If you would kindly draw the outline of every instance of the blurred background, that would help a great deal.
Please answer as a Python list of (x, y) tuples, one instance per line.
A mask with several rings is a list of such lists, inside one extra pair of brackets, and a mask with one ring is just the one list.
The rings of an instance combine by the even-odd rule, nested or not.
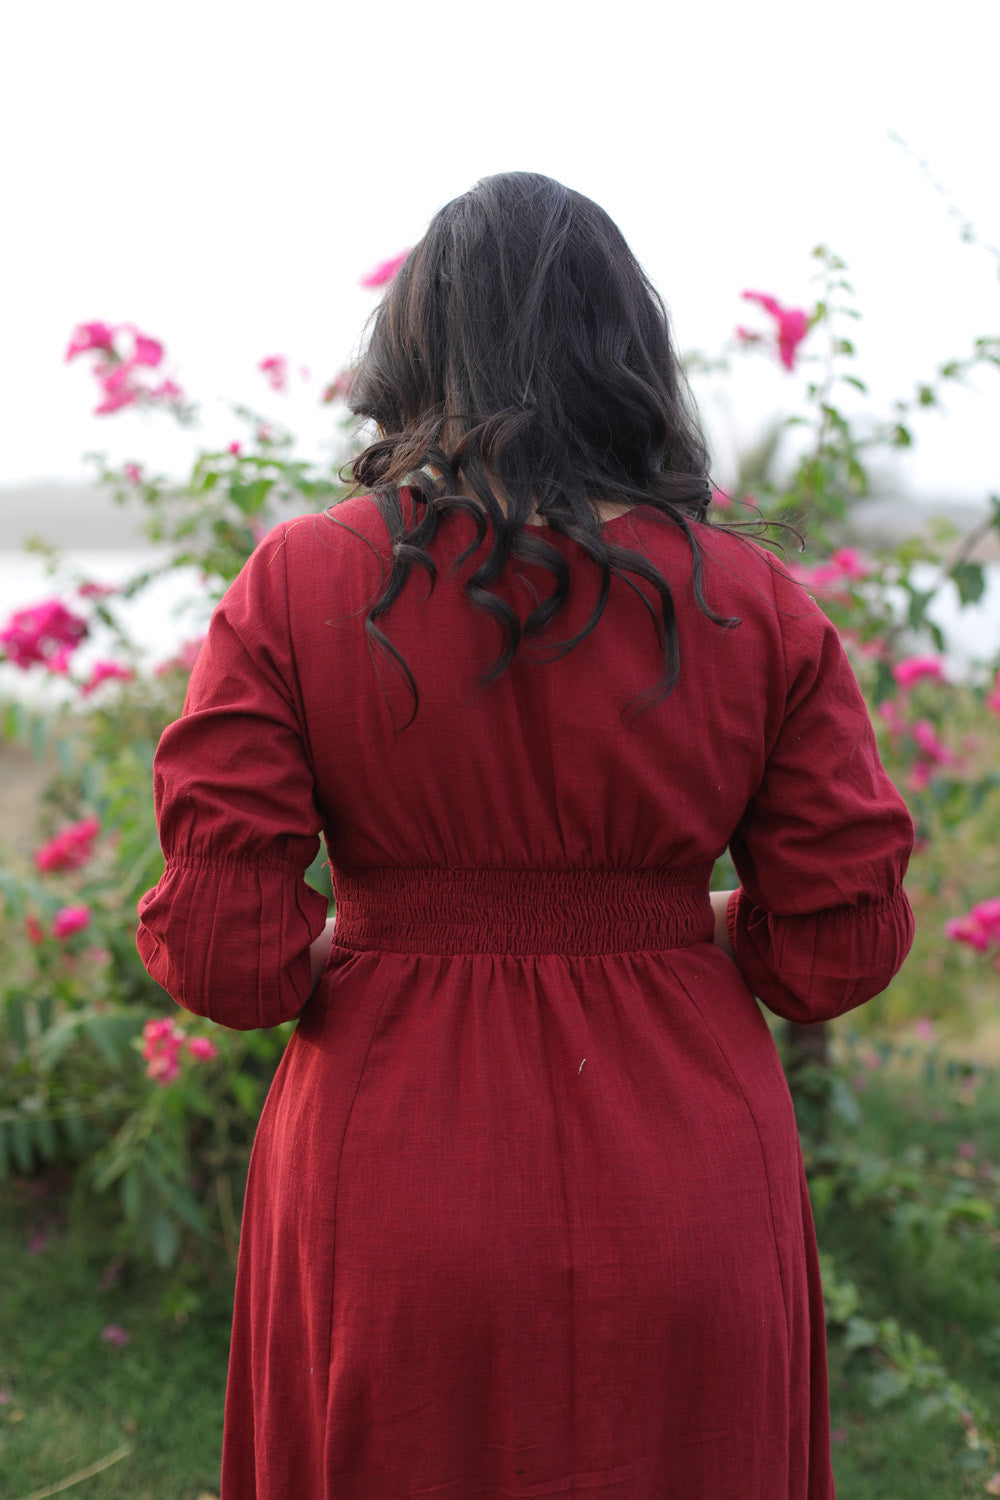
[[(985, 330), (997, 308), (997, 260), (960, 237), (967, 221), (987, 244), (1000, 242), (993, 22), (990, 0), (955, 0), (944, 15), (894, 2), (661, 5), (527, 2), (480, 8), (439, 0), (419, 6), (188, 0), (157, 8), (127, 0), (44, 0), (10, 10), (4, 23), (2, 82), (4, 236), (1, 489), (84, 481), (84, 450), (181, 468), (190, 443), (163, 418), (130, 411), (96, 420), (86, 362), (62, 363), (70, 331), (81, 320), (130, 321), (165, 342), (175, 378), (201, 406), (207, 434), (225, 439), (226, 398), (259, 403), (266, 391), (256, 363), (277, 351), (311, 372), (313, 385), (293, 380), (299, 431), (321, 444), (330, 422), (314, 398), (355, 349), (374, 296), (358, 286), (362, 272), (413, 243), (440, 205), (489, 172), (516, 169), (545, 172), (598, 200), (615, 218), (670, 306), (681, 349), (714, 352), (748, 314), (740, 290), (760, 288), (797, 307), (812, 299), (810, 249), (825, 241), (847, 262), (864, 317), (856, 336), (874, 402), (888, 401)], [(914, 456), (898, 459), (897, 488), (931, 500), (977, 500), (996, 477), (989, 408), (974, 389), (950, 393), (947, 425), (932, 411), (921, 424)], [(725, 398), (703, 381), (699, 393), (720, 466), (791, 398), (787, 373), (760, 361), (727, 384)], [(9, 498), (0, 543), (11, 546)]]

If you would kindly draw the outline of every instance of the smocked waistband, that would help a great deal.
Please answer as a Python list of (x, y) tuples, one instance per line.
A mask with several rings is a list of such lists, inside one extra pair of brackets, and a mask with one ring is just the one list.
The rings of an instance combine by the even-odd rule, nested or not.
[(347, 949), (431, 954), (590, 955), (651, 951), (691, 945), (711, 939), (715, 928), (708, 895), (711, 864), (661, 870), (509, 869), (483, 868), (372, 868), (332, 871), (337, 905), (335, 943)]

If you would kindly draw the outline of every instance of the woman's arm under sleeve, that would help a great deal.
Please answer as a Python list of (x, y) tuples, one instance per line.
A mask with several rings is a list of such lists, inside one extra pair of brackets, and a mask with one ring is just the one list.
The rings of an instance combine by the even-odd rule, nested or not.
[(834, 626), (797, 584), (775, 567), (774, 580), (785, 650), (785, 705), (781, 726), (767, 759), (764, 776), (729, 845), (742, 886), (728, 902), (728, 931), (735, 959), (751, 990), (776, 1013), (801, 1023), (829, 1020), (882, 992), (901, 965), (913, 941), (913, 915), (901, 885), (913, 843), (913, 825), (905, 803), (882, 767), (867, 708)]
[(320, 816), (316, 807), (312, 770), (304, 739), (287, 623), (282, 527), (263, 540), (216, 610), (190, 682), (183, 716), (163, 733), (154, 762), (154, 799), (166, 867), (159, 884), (141, 899), (137, 947), (148, 972), (183, 1007), (234, 1028), (270, 1027), (297, 1014), (311, 992), (310, 944), (324, 928), (328, 901), (303, 880), (319, 846)]

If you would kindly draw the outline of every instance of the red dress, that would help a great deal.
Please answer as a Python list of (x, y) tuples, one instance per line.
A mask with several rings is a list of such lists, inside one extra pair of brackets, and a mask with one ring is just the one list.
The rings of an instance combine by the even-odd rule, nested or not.
[[(448, 517), (435, 540), (436, 588), (417, 569), (382, 624), (416, 675), (420, 712), (391, 665), (374, 671), (363, 620), (390, 560), (384, 526), (369, 498), (278, 527), (263, 541), (215, 613), (181, 720), (163, 735), (154, 780), (167, 871), (142, 903), (139, 948), (151, 974), (184, 1006), (234, 1028), (266, 1027), (300, 1015), (260, 1120), (244, 1211), (222, 1465), (224, 1500), (452, 1500), (580, 1496), (600, 1500), (819, 1500), (832, 1496), (823, 1313), (813, 1233), (789, 1091), (755, 994), (777, 1013), (805, 1022), (835, 1016), (882, 990), (907, 952), (913, 923), (900, 883), (912, 841), (911, 819), (880, 763), (864, 704), (833, 627), (778, 562), (752, 544), (702, 526), (707, 600), (742, 623), (722, 630), (694, 603), (690, 547), (677, 527), (634, 513), (606, 523), (605, 536), (653, 557), (673, 587), (682, 656), (677, 690), (634, 721), (623, 710), (659, 677), (661, 659), (643, 600), (616, 580), (601, 624), (563, 659), (529, 652), (488, 689), (479, 685), (501, 642), (498, 626), (467, 603), (450, 564), (475, 535), (467, 517)], [(312, 997), (308, 949), (327, 916), (325, 900), (302, 882), (323, 830), (338, 894), (336, 945)], [(709, 873), (728, 844), (743, 884), (729, 911), (736, 965), (712, 942)], [(555, 623), (562, 639), (589, 617), (600, 575), (574, 544), (545, 531), (572, 566), (571, 601)], [(520, 565), (504, 588), (523, 615), (553, 575)]]

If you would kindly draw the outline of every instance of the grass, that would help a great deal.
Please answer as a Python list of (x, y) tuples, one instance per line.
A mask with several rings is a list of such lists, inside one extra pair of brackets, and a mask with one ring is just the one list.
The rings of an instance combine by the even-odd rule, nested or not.
[[(195, 1500), (219, 1494), (219, 1453), (231, 1300), (229, 1278), (223, 1275), (217, 1285), (172, 1292), (165, 1305), (163, 1275), (126, 1273), (108, 1250), (114, 1233), (105, 1215), (90, 1208), (68, 1225), (60, 1215), (58, 1194), (32, 1195), (32, 1183), (6, 1187), (0, 1246), (4, 1286), (0, 1319), (0, 1387), (7, 1399), (0, 1406), (0, 1497), (17, 1500), (64, 1492), (81, 1500)], [(64, 1491), (52, 1488), (104, 1461), (108, 1466)], [(121, 1346), (102, 1338), (102, 1330), (117, 1328), (127, 1331), (129, 1341)]]
[[(192, 1265), (170, 1284), (155, 1271), (125, 1270), (114, 1258), (114, 1223), (102, 1204), (90, 1204), (68, 1216), (64, 1184), (46, 1180), (7, 1184), (0, 1236), (4, 1289), (0, 1312), (0, 1441), (0, 1500), (38, 1500), (55, 1493), (86, 1500), (200, 1500), (217, 1495), (221, 1420), (232, 1288), (230, 1271), (217, 1268), (210, 1278)], [(856, 1283), (865, 1319), (895, 1318), (932, 1347), (949, 1375), (994, 1422), (1000, 1415), (1000, 1165), (1000, 1095), (995, 1074), (942, 1062), (928, 1045), (875, 1053), (866, 1039), (857, 1045), (869, 1066), (846, 1072), (858, 1110), (841, 1108), (834, 1130), (840, 1147), (901, 1168), (878, 1195), (836, 1193), (817, 1215), (821, 1245), (835, 1262), (837, 1277)], [(990, 1467), (962, 1468), (975, 1459), (955, 1409), (928, 1414), (917, 1390), (874, 1409), (868, 1397), (872, 1358), (832, 1338), (830, 1356), (837, 1500), (961, 1500), (989, 1494)], [(953, 1209), (971, 1196), (993, 1205), (993, 1217), (956, 1218)], [(101, 1334), (116, 1325), (130, 1334), (120, 1348)]]

